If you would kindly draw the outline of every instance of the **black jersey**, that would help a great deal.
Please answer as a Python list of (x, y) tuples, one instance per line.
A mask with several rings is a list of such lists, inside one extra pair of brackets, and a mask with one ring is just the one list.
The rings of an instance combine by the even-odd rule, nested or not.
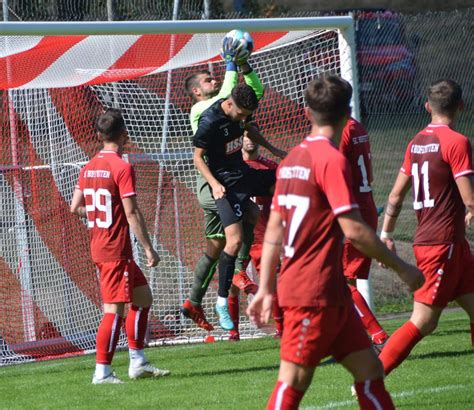
[(250, 168), (243, 160), (241, 151), (242, 147), (244, 128), (244, 122), (235, 122), (226, 116), (220, 104), (225, 100), (220, 99), (203, 112), (199, 121), (199, 125), (193, 139), (193, 146), (206, 150), (207, 162), (210, 170), (216, 179), (225, 186), (232, 186), (237, 182), (247, 173)]

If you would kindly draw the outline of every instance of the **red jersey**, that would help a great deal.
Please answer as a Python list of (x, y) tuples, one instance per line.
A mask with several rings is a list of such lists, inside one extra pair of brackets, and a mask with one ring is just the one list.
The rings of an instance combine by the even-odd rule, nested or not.
[(351, 173), (348, 161), (331, 141), (324, 137), (308, 137), (298, 146), (293, 149), (280, 165), (277, 172), (277, 182), (272, 204), (272, 209), (280, 214), (283, 222), (285, 235), (284, 242), (285, 253), (279, 280), (278, 293), (281, 306), (297, 306), (301, 307), (316, 306), (340, 306), (352, 303), (342, 268), (343, 233), (337, 221), (337, 216), (359, 207), (351, 188)]
[(365, 128), (357, 120), (350, 118), (343, 130), (339, 150), (348, 160), (351, 167), (352, 175), (352, 183), (351, 185), (357, 201), (361, 209), (361, 212), (368, 209), (377, 212), (373, 198), (371, 184), (373, 180), (370, 145), (368, 134)]
[(474, 173), (472, 165), (472, 150), (469, 140), (446, 125), (436, 124), (430, 124), (415, 136), (408, 146), (405, 155), (405, 159), (400, 172), (412, 177), (413, 206), (418, 220), (418, 224), (415, 235), (414, 244), (441, 244), (457, 242), (464, 240), (465, 234), (465, 207), (455, 181), (458, 177)]
[[(271, 208), (272, 198), (267, 196), (262, 196), (253, 198), (256, 204), (258, 205), (260, 212), (257, 222), (254, 229), (254, 239), (253, 244), (262, 244)], [(252, 168), (257, 169), (277, 169), (278, 165), (277, 163), (260, 155), (259, 155), (256, 160), (248, 160), (244, 161)]]
[(83, 167), (80, 174), (78, 183), (76, 187), (82, 191), (84, 196), (91, 241), (90, 245), (93, 262), (108, 262), (131, 259), (133, 258), (128, 221), (127, 221), (121, 198), (130, 197), (136, 195), (135, 188), (135, 178), (132, 166), (123, 160), (119, 154), (113, 151), (102, 150)]

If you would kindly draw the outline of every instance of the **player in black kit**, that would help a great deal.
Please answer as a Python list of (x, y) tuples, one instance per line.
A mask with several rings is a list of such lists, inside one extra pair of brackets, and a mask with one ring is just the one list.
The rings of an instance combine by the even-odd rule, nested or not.
[[(247, 127), (250, 137), (279, 157), (284, 157), (286, 153), (274, 147), (266, 141), (251, 123), (246, 122), (258, 105), (258, 100), (253, 89), (245, 84), (239, 84), (233, 90), (229, 98), (216, 101), (201, 116), (198, 129), (194, 136), (193, 143), (195, 147), (194, 156), (194, 162), (197, 168), (210, 185), (224, 229), (226, 240), (226, 245), (219, 259), (219, 285), (216, 309), (221, 327), (226, 330), (232, 330), (234, 326), (228, 311), (227, 299), (234, 272), (236, 258), (242, 242), (242, 219), (247, 216), (246, 212), (249, 208), (251, 196), (268, 196), (272, 194), (275, 182), (275, 170), (256, 170), (249, 167), (243, 160), (241, 151), (244, 131)], [(256, 217), (249, 211), (249, 217)]]

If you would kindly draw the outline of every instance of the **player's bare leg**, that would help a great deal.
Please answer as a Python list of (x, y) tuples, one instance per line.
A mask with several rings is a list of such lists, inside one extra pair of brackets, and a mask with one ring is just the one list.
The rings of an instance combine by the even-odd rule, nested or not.
[(144, 353), (144, 344), (150, 307), (153, 301), (151, 290), (148, 284), (134, 288), (132, 304), (128, 313), (126, 320), (126, 330), (129, 348), (130, 365), (128, 374), (130, 378), (134, 379), (146, 377), (159, 377), (168, 375), (170, 372), (167, 370), (159, 369), (149, 363)]
[(384, 383), (384, 373), (382, 364), (373, 349), (367, 349), (351, 353), (339, 362), (354, 376), (354, 383), (358, 401), (361, 409), (372, 409), (377, 408), (384, 409), (393, 409), (395, 408), (391, 399), (390, 395), (386, 389)]
[(417, 343), (424, 337), (433, 332), (436, 328), (443, 308), (422, 303), (415, 301), (413, 311), (410, 320), (406, 322), (398, 329), (391, 336), (380, 354), (380, 360), (382, 361), (386, 375), (403, 362)]
[(456, 299), (456, 301), (466, 312), (469, 316), (470, 320), (470, 324), (471, 338), (472, 347), (474, 350), (474, 293), (468, 293)]
[[(315, 367), (305, 367), (301, 365), (287, 361), (281, 359), (278, 380), (267, 405), (267, 409), (285, 408), (298, 409), (299, 404), (311, 382), (314, 374)], [(278, 401), (281, 407), (277, 407), (277, 401)]]

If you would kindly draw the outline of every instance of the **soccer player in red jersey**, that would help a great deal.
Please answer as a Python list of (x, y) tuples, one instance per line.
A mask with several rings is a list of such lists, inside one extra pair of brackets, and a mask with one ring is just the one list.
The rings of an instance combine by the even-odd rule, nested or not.
[(360, 250), (393, 268), (412, 290), (422, 285), (423, 276), (417, 268), (408, 264), (387, 249), (361, 217), (352, 189), (350, 163), (338, 149), (339, 138), (350, 115), (351, 85), (337, 76), (325, 76), (312, 81), (305, 92), (306, 112), (312, 126), (310, 135), (289, 153), (277, 169), (277, 182), (271, 212), (264, 239), (259, 290), (246, 312), (258, 326), (269, 321), (275, 284), (275, 271), (280, 259), (280, 249), (285, 248), (278, 284), (278, 297), (284, 312), (284, 330), (281, 342), (281, 357), (278, 381), (267, 405), (267, 409), (296, 409), (311, 381), (315, 368), (325, 356), (331, 355), (353, 374), (359, 404), (362, 409), (393, 409), (393, 403), (384, 385), (383, 367), (376, 354), (353, 304), (342, 268), (343, 235)]
[[(258, 274), (260, 273), (264, 234), (266, 229), (270, 214), (272, 198), (268, 197), (255, 197), (255, 201), (259, 207), (260, 213), (254, 231), (254, 241), (250, 251), (250, 256), (253, 264)], [(242, 149), (244, 161), (253, 168), (258, 169), (276, 169), (279, 165), (275, 162), (270, 160), (259, 154), (259, 145), (244, 135), (243, 144), (243, 149)], [(277, 295), (275, 292), (273, 304), (272, 314), (276, 327), (276, 332), (275, 336), (280, 337), (283, 330), (283, 313), (278, 303)]]
[(150, 307), (152, 303), (152, 294), (144, 275), (133, 259), (130, 235), (130, 228), (144, 248), (148, 267), (155, 267), (160, 259), (150, 240), (143, 216), (137, 204), (134, 172), (132, 166), (122, 159), (123, 146), (128, 142), (128, 133), (120, 110), (111, 108), (97, 118), (96, 126), (99, 138), (103, 141), (103, 149), (82, 168), (71, 204), (71, 212), (87, 219), (88, 227), (90, 231), (90, 247), (92, 258), (100, 273), (100, 285), (103, 302), (104, 315), (98, 329), (96, 351), (96, 369), (92, 381), (93, 385), (106, 383), (117, 384), (122, 382), (111, 369), (111, 364), (119, 336), (126, 302), (131, 304), (125, 323), (130, 355), (129, 377), (133, 379), (144, 377), (166, 376), (170, 371), (156, 368), (149, 363), (144, 354), (144, 343)]
[[(272, 197), (258, 196), (251, 199), (259, 206), (259, 215), (254, 230), (254, 237), (252, 245), (250, 249), (250, 258), (255, 269), (259, 274), (263, 239), (270, 212)], [(240, 272), (234, 275), (233, 284), (230, 289), (228, 298), (229, 312), (234, 325), (234, 329), (230, 331), (230, 340), (239, 340), (238, 328), (240, 316), (239, 301), (239, 289), (244, 289), (247, 294), (255, 294), (258, 289), (257, 284), (249, 279), (247, 275), (243, 275)], [(244, 161), (253, 169), (277, 169), (278, 165), (277, 163), (259, 154), (259, 145), (247, 136), (247, 132), (245, 130), (242, 143), (242, 156)], [(275, 302), (273, 306), (273, 316), (276, 326), (276, 336), (280, 337), (283, 327), (283, 321), (282, 312), (279, 306), (275, 294)], [(256, 124), (252, 124), (258, 128)], [(242, 283), (238, 283), (239, 279)]]
[[(469, 217), (474, 211), (474, 202), (472, 149), (468, 138), (454, 130), (454, 122), (463, 108), (462, 89), (457, 83), (448, 79), (435, 81), (428, 89), (426, 109), (431, 115), (431, 123), (416, 135), (407, 147), (404, 162), (389, 196), (381, 236), (389, 248), (395, 249), (392, 234), (406, 194), (411, 186), (413, 194), (413, 205), (418, 221), (413, 247), (416, 260), (425, 277), (425, 284), (414, 293), (414, 306), (411, 318), (390, 337), (380, 356), (387, 375), (403, 361), (418, 342), (436, 329), (441, 313), (449, 302), (455, 300), (468, 313), (471, 325), (471, 341), (474, 348), (474, 260), (465, 235), (465, 219), (469, 223)], [(469, 212), (466, 218), (466, 206)]]
[[(370, 146), (368, 134), (364, 127), (355, 118), (350, 118), (344, 128), (339, 148), (349, 161), (352, 173), (352, 187), (362, 218), (373, 230), (377, 230), (378, 218), (377, 210), (373, 198), (371, 184), (373, 180)], [(352, 299), (362, 321), (371, 338), (372, 342), (377, 349), (381, 348), (388, 338), (387, 334), (379, 323), (362, 295), (358, 290), (356, 284), (357, 279), (368, 280), (371, 263), (371, 259), (359, 251), (350, 241), (346, 240), (344, 245), (343, 256), (343, 269), (351, 291)]]

